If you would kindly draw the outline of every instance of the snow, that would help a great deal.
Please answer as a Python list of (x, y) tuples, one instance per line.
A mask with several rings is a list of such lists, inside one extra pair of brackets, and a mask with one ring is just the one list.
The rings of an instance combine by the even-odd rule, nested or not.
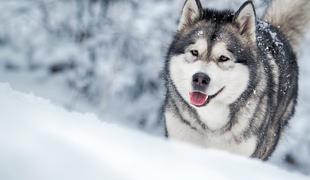
[(158, 137), (153, 137), (146, 134), (103, 122), (94, 115), (71, 112), (53, 104), (48, 100), (13, 90), (8, 84), (0, 83), (0, 108), (6, 110), (0, 112), (0, 179), (11, 180), (45, 180), (92, 179), (119, 180), (123, 179), (132, 180), (184, 179), (243, 180), (261, 180), (276, 179), (287, 180), (296, 179), (301, 180), (310, 178), (298, 174), (285, 171), (266, 163), (256, 160), (237, 156), (224, 152), (203, 149), (178, 142), (168, 141)]
[[(122, 125), (159, 136), (163, 136), (163, 124), (160, 113), (165, 91), (162, 82), (161, 72), (167, 49), (177, 25), (177, 21), (183, 2), (179, 0), (150, 0), (146, 1), (132, 0), (120, 0), (116, 1), (104, 0), (68, 0), (64, 1), (46, 0), (12, 0), (8, 1), (0, 1), (0, 82), (8, 82), (16, 90), (48, 99), (54, 104), (70, 111), (76, 111), (82, 113), (92, 113), (105, 123), (115, 124), (111, 129), (119, 129), (114, 126)], [(286, 133), (270, 163), (290, 171), (297, 171), (310, 175), (310, 125), (309, 121), (310, 113), (310, 94), (308, 90), (310, 86), (310, 65), (309, 60), (310, 34), (304, 41), (299, 55), (300, 75), (299, 101), (296, 114), (291, 121)], [(202, 0), (203, 5), (213, 8), (221, 9), (226, 8), (238, 9), (243, 0)], [(254, 0), (260, 16), (269, 0)], [(74, 154), (69, 153), (73, 163), (66, 162), (62, 167), (75, 167)], [(37, 161), (38, 167), (37, 173), (47, 171)], [(60, 154), (64, 154), (73, 148), (66, 146)], [(22, 130), (26, 130), (27, 124), (21, 124), (17, 126)], [(87, 117), (84, 121), (99, 121), (95, 118)], [(87, 156), (80, 161), (90, 161)], [(48, 146), (42, 147), (49, 153)], [(14, 166), (11, 171), (19, 168)], [(48, 115), (54, 117), (52, 112)], [(41, 133), (42, 138), (47, 137)], [(16, 110), (20, 109), (18, 104)]]

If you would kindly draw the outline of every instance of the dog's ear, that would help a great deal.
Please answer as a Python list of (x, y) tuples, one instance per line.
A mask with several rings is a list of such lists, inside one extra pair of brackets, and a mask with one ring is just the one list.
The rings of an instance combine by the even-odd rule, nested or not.
[(238, 28), (241, 35), (247, 36), (249, 38), (254, 42), (256, 41), (256, 14), (253, 2), (250, 0), (244, 3), (236, 13), (234, 17), (234, 21)]
[(203, 10), (202, 9), (201, 3), (200, 0), (186, 0), (185, 4), (184, 4), (181, 16), (179, 23), (178, 29), (179, 31), (183, 29), (185, 27), (190, 25), (201, 16)]

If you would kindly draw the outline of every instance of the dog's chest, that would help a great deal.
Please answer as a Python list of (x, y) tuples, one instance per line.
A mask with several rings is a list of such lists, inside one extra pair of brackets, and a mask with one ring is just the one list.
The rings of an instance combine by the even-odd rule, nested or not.
[[(205, 147), (226, 150), (237, 154), (241, 154), (247, 156), (251, 156), (254, 152), (256, 148), (256, 143), (257, 139), (253, 136), (247, 139), (243, 139), (234, 134), (234, 129), (221, 134), (203, 131), (195, 123), (195, 119), (187, 119), (191, 124), (191, 126), (180, 119), (174, 112), (166, 111), (165, 115), (167, 128), (169, 135), (172, 139), (176, 139), (182, 141), (188, 142)], [(218, 109), (211, 109), (202, 113), (197, 112), (203, 122), (208, 122), (207, 125), (216, 128), (223, 126), (229, 121), (229, 110), (224, 108)]]
[(257, 138), (254, 136), (244, 140), (236, 138), (231, 132), (228, 132), (223, 135), (210, 134), (206, 136), (203, 142), (205, 143), (205, 147), (219, 149), (226, 150), (233, 153), (248, 156), (250, 156), (255, 152), (256, 148)]
[[(229, 121), (229, 117), (230, 111), (228, 106), (225, 106), (213, 103), (212, 101), (210, 105), (209, 103), (208, 106), (202, 107), (196, 110), (198, 117), (201, 122), (205, 123), (209, 130), (216, 130), (221, 128), (225, 126)], [(189, 121), (192, 121), (194, 124), (195, 120), (193, 119)], [(181, 114), (184, 115), (184, 114), (185, 113)]]

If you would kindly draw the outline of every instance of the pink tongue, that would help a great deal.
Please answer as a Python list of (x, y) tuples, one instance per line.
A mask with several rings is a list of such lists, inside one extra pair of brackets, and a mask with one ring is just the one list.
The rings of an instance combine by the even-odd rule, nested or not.
[(203, 93), (197, 92), (191, 92), (190, 95), (190, 100), (191, 104), (195, 105), (196, 106), (201, 106), (205, 105), (208, 99), (208, 95)]

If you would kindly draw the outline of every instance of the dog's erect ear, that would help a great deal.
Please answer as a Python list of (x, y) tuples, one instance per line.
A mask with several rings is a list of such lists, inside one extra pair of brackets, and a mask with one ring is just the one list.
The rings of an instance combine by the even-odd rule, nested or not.
[(199, 18), (202, 13), (202, 7), (200, 1), (201, 0), (186, 0), (186, 1), (183, 7), (182, 13), (179, 24), (178, 29), (179, 31), (185, 27), (192, 24), (195, 20)]
[(240, 34), (246, 36), (252, 40), (254, 43), (256, 40), (256, 14), (254, 6), (252, 1), (251, 0), (245, 2), (236, 13), (234, 18), (234, 22), (235, 22), (239, 29)]

